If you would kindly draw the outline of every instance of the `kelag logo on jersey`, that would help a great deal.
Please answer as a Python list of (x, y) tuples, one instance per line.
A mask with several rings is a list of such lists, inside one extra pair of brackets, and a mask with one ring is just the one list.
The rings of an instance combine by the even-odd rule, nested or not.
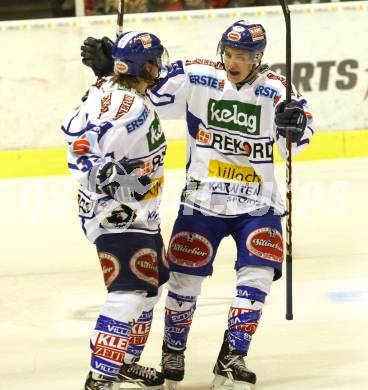
[(149, 128), (149, 131), (147, 135), (147, 139), (148, 143), (149, 151), (151, 151), (157, 148), (162, 144), (165, 142), (165, 137), (161, 127), (159, 119), (157, 114), (155, 111), (155, 117), (151, 124)]
[(255, 95), (257, 96), (261, 95), (259, 96), (269, 97), (267, 98), (273, 99), (275, 98), (277, 94), (277, 90), (266, 85), (258, 85), (256, 89), (255, 90)]
[(208, 124), (216, 127), (223, 128), (247, 134), (256, 135), (260, 135), (260, 122), (261, 106), (241, 102), (234, 100), (219, 100), (219, 101), (210, 98), (208, 106)]
[(200, 85), (212, 88), (221, 91), (224, 89), (225, 80), (221, 79), (220, 80), (208, 74), (203, 74), (189, 73), (189, 79), (190, 83), (196, 85)]

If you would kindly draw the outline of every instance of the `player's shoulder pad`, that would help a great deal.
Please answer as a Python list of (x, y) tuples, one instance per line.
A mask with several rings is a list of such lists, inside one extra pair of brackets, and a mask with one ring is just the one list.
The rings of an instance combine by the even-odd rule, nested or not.
[(93, 83), (90, 89), (93, 90), (98, 90), (103, 91), (109, 88), (109, 84), (111, 77), (100, 77), (102, 78), (98, 78), (94, 84)]
[(193, 59), (191, 60), (186, 60), (184, 64), (185, 64), (186, 67), (193, 69), (202, 69), (211, 68), (219, 70), (223, 70), (224, 68), (222, 62), (218, 61), (214, 61), (205, 59)]
[[(125, 134), (125, 128), (128, 135), (143, 126), (149, 118), (151, 110), (149, 106), (142, 96), (130, 91), (116, 89), (111, 95), (111, 106), (108, 110), (108, 114), (106, 114), (106, 118), (112, 123), (115, 129), (124, 129)], [(101, 101), (101, 113), (107, 109), (103, 107), (110, 104), (109, 95), (105, 95), (106, 100)], [(101, 119), (105, 118), (102, 114)]]
[(143, 104), (143, 98), (136, 94), (132, 91), (125, 89), (120, 89), (119, 86), (114, 85), (112, 88), (108, 89), (101, 95), (100, 104), (100, 110), (98, 118), (102, 120), (116, 121), (124, 118), (133, 114), (134, 116), (134, 111), (138, 111)]
[(266, 81), (271, 84), (272, 84), (281, 88), (282, 86), (286, 88), (286, 77), (271, 70), (272, 69), (267, 68), (266, 70), (260, 73), (260, 76)]
[(193, 60), (186, 60), (186, 73), (188, 76), (189, 82), (190, 84), (199, 85), (203, 86), (204, 85), (219, 89), (223, 89), (223, 85), (225, 81), (226, 77), (225, 71), (221, 62), (215, 62), (210, 60), (200, 59)]
[[(282, 75), (271, 70), (267, 67), (263, 73), (261, 75), (262, 78), (265, 83), (270, 84), (276, 88), (280, 91), (286, 90), (286, 84), (287, 86), (286, 77)], [(302, 95), (296, 90), (295, 86), (292, 86), (292, 95), (295, 99), (295, 96), (298, 100)]]
[(182, 59), (177, 61), (173, 62), (168, 65), (164, 66), (161, 70), (160, 76), (159, 79), (159, 84), (161, 81), (165, 81), (180, 74), (184, 74), (184, 67)]
[(93, 85), (92, 84), (83, 98), (82, 101), (86, 103), (87, 106), (90, 106), (95, 104), (93, 102), (97, 101), (102, 97), (104, 93), (110, 89), (111, 89), (109, 82), (109, 78), (100, 78), (96, 80), (96, 81)]

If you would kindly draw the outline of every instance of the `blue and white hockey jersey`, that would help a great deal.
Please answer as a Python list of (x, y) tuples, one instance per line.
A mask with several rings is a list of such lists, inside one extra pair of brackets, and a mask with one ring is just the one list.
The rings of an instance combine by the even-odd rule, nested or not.
[[(265, 207), (273, 207), (277, 213), (283, 214), (284, 207), (276, 182), (274, 172), (274, 162), (273, 145), (275, 142), (282, 157), (286, 157), (286, 139), (277, 135), (274, 122), (276, 105), (286, 98), (285, 78), (272, 71), (266, 66), (262, 66), (259, 72), (250, 83), (244, 84), (240, 89), (227, 80), (226, 73), (221, 63), (204, 60), (174, 62), (158, 85), (149, 92), (149, 96), (161, 119), (185, 119), (187, 123), (187, 159), (186, 182), (182, 197), (182, 203), (210, 214), (226, 217), (241, 215)], [(302, 103), (308, 118), (307, 128), (301, 140), (297, 143), (293, 143), (292, 152), (294, 156), (307, 146), (313, 133), (312, 118), (307, 107), (307, 102), (294, 88), (292, 97)]]
[[(152, 108), (149, 100), (135, 91), (117, 85), (113, 85), (110, 78), (98, 80), (89, 90), (87, 99), (76, 109), (68, 115), (63, 124), (62, 129), (69, 145), (68, 160), (68, 166), (75, 179), (79, 182), (80, 186), (78, 197), (79, 209), (79, 215), (82, 227), (88, 238), (93, 242), (101, 235), (106, 233), (137, 232), (153, 234), (158, 232), (160, 220), (158, 211), (164, 179), (163, 174), (163, 165), (166, 148), (166, 143), (157, 114)], [(132, 163), (142, 161), (140, 168), (143, 173), (149, 176), (151, 183), (151, 188), (141, 201), (132, 201), (120, 203), (105, 194), (101, 194), (91, 188), (89, 173), (95, 165), (111, 160), (118, 161), (124, 159)]]

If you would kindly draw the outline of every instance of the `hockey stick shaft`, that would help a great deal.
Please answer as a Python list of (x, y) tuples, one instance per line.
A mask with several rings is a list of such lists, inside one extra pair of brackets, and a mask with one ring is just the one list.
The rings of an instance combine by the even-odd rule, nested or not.
[[(286, 320), (293, 320), (293, 293), (292, 289), (293, 285), (292, 274), (292, 151), (291, 153), (292, 145), (290, 131), (287, 131), (287, 137), (286, 141), (287, 145), (286, 152), (286, 213), (286, 280)], [(287, 103), (291, 101), (292, 86), (291, 79), (291, 33), (290, 12), (288, 5), (287, 0), (279, 0), (283, 11), (285, 21), (286, 33), (286, 101)]]
[(123, 32), (124, 11), (124, 0), (119, 0), (118, 6), (117, 23), (117, 36), (120, 36)]

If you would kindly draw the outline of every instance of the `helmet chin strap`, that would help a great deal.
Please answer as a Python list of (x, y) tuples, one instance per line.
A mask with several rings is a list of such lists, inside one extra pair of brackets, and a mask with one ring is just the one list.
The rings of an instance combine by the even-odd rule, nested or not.
[(239, 83), (236, 83), (242, 85), (246, 83), (252, 79), (258, 72), (259, 66), (260, 68), (261, 63), (257, 63), (259, 64), (254, 64), (252, 67), (252, 69), (246, 78)]

